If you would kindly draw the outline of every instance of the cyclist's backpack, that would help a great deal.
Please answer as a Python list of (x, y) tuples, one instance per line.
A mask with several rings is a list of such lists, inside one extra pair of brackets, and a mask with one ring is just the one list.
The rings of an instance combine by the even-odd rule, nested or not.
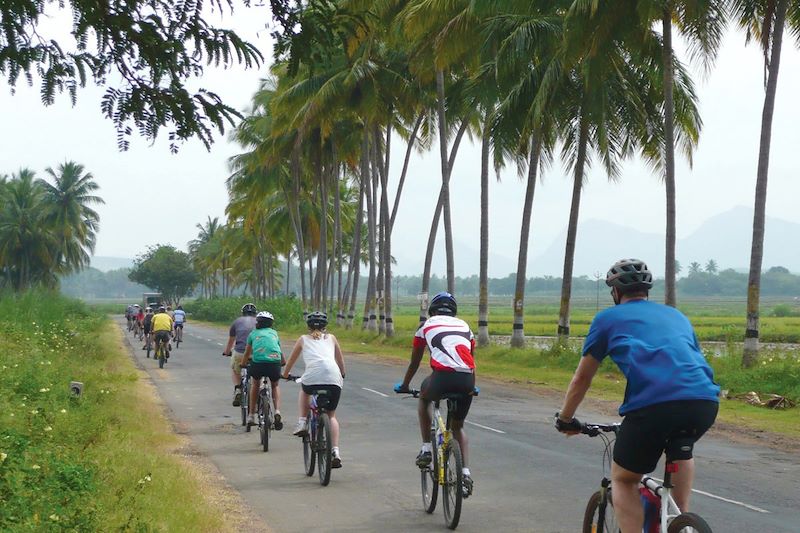
[(659, 498), (654, 495), (651, 491), (644, 487), (640, 487), (640, 495), (644, 509), (644, 522), (643, 533), (659, 533), (660, 529), (660, 506), (661, 502)]

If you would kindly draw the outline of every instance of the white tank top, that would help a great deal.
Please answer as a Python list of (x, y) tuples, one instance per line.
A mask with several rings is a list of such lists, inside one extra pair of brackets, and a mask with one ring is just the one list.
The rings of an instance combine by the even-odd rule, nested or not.
[(302, 383), (308, 385), (332, 385), (343, 386), (343, 379), (335, 358), (335, 344), (332, 335), (324, 335), (318, 340), (309, 335), (303, 335), (303, 343), (302, 356), (304, 361), (305, 369), (301, 379)]

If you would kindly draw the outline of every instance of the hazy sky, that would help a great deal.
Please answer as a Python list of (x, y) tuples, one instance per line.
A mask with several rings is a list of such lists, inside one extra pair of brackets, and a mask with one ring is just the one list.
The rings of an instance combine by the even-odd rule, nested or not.
[[(198, 233), (194, 225), (210, 216), (223, 216), (227, 198), (224, 181), (228, 175), (227, 159), (239, 149), (220, 136), (209, 153), (199, 141), (187, 142), (176, 156), (169, 153), (167, 139), (160, 139), (152, 145), (141, 139), (133, 139), (129, 152), (118, 152), (113, 124), (102, 117), (99, 107), (103, 89), (91, 87), (80, 91), (74, 109), (64, 95), (50, 108), (41, 105), (37, 86), (28, 89), (23, 82), (12, 96), (7, 86), (0, 93), (0, 173), (9, 173), (28, 166), (44, 177), (44, 169), (70, 159), (83, 164), (100, 185), (106, 204), (98, 209), (102, 222), (95, 254), (103, 256), (134, 257), (152, 243), (169, 243), (181, 248)], [(681, 157), (677, 163), (678, 237), (687, 236), (708, 218), (738, 205), (752, 206), (763, 96), (762, 57), (756, 46), (744, 47), (744, 35), (730, 31), (710, 75), (695, 75), (704, 125), (692, 170)], [(800, 184), (797, 155), (800, 144), (800, 106), (792, 95), (800, 94), (800, 55), (794, 42), (785, 40), (773, 129), (767, 215), (800, 223)], [(620, 181), (611, 184), (600, 168), (591, 171), (582, 198), (581, 220), (606, 219), (658, 234), (664, 231), (665, 202), (662, 183), (644, 163), (634, 160), (624, 163)], [(413, 157), (396, 224), (394, 252), (401, 272), (421, 263), (440, 178), (437, 150)], [(538, 274), (531, 261), (558, 237), (567, 222), (572, 184), (557, 160), (544, 174), (535, 194), (528, 275)], [(451, 183), (455, 241), (478, 251), (479, 229), (479, 148), (466, 142), (458, 155)], [(511, 168), (490, 185), (490, 237), (492, 253), (516, 260), (524, 185)], [(219, 93), (230, 105), (244, 110), (266, 68), (259, 70), (208, 70), (200, 85)], [(226, 22), (257, 43), (268, 58), (272, 56), (265, 24), (270, 21), (267, 8), (240, 9)], [(393, 144), (392, 177), (397, 180), (405, 147), (399, 141)], [(477, 272), (477, 251), (473, 262), (456, 266), (457, 273), (470, 274)], [(786, 245), (800, 246), (795, 234)]]

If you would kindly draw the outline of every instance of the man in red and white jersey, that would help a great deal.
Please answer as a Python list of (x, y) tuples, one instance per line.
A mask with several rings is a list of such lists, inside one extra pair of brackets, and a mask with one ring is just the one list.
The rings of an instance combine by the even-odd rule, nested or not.
[(468, 323), (456, 317), (457, 305), (455, 298), (449, 292), (441, 292), (432, 299), (428, 311), (430, 318), (419, 328), (414, 337), (410, 364), (402, 382), (395, 385), (394, 390), (400, 393), (408, 391), (410, 383), (418, 369), (427, 346), (431, 354), (430, 363), (433, 371), (431, 375), (424, 379), (420, 387), (420, 400), (418, 410), (420, 429), (423, 443), (415, 463), (421, 468), (427, 467), (432, 461), (432, 449), (430, 439), (431, 416), (430, 403), (446, 393), (466, 393), (466, 398), (457, 400), (457, 407), (452, 419), (453, 436), (459, 443), (463, 458), (464, 496), (470, 496), (473, 484), (468, 466), (468, 440), (462, 425), (469, 411), (475, 386), (474, 337)]

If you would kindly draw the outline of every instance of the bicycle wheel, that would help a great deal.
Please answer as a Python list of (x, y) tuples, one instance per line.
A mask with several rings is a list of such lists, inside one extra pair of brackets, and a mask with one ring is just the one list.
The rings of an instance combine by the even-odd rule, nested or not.
[(152, 349), (152, 340), (148, 337), (146, 345), (146, 348), (147, 358), (150, 358), (150, 356)]
[(246, 432), (250, 432), (250, 427), (247, 423), (248, 412), (249, 398), (249, 394), (247, 380), (242, 381), (241, 389), (242, 399), (240, 404), (242, 425), (246, 427)]
[(332, 452), (331, 429), (331, 424), (329, 416), (325, 413), (319, 416), (318, 421), (316, 445), (317, 450), (318, 473), (321, 486), (326, 486), (330, 483)]
[(156, 348), (156, 357), (158, 360), (158, 364), (160, 369), (163, 369), (165, 361), (164, 352), (164, 348), (162, 343), (159, 343)]
[(312, 419), (312, 415), (310, 411), (307, 416), (308, 434), (302, 437), (305, 472), (307, 476), (312, 476), (314, 473), (316, 458), (315, 448), (316, 446), (316, 425)]
[(704, 519), (695, 513), (688, 512), (686, 513), (682, 513), (672, 520), (667, 529), (668, 533), (711, 533), (712, 531), (710, 527)]
[(455, 529), (459, 523), (463, 494), (463, 462), (459, 442), (452, 438), (444, 451), (444, 484), (442, 488), (443, 498), (443, 507), (446, 525), (450, 529)]
[(432, 456), (432, 462), (428, 467), (420, 469), (423, 508), (427, 514), (433, 513), (436, 507), (438, 496), (438, 455), (435, 430), (431, 432)]
[(616, 521), (610, 489), (607, 489), (607, 501), (601, 504), (601, 491), (595, 492), (590, 498), (585, 511), (582, 532), (585, 533), (619, 533), (620, 529), (618, 522)]
[(259, 415), (261, 438), (262, 447), (264, 452), (269, 451), (270, 425), (271, 413), (270, 402), (265, 392), (262, 391), (259, 396), (259, 400), (260, 406)]

